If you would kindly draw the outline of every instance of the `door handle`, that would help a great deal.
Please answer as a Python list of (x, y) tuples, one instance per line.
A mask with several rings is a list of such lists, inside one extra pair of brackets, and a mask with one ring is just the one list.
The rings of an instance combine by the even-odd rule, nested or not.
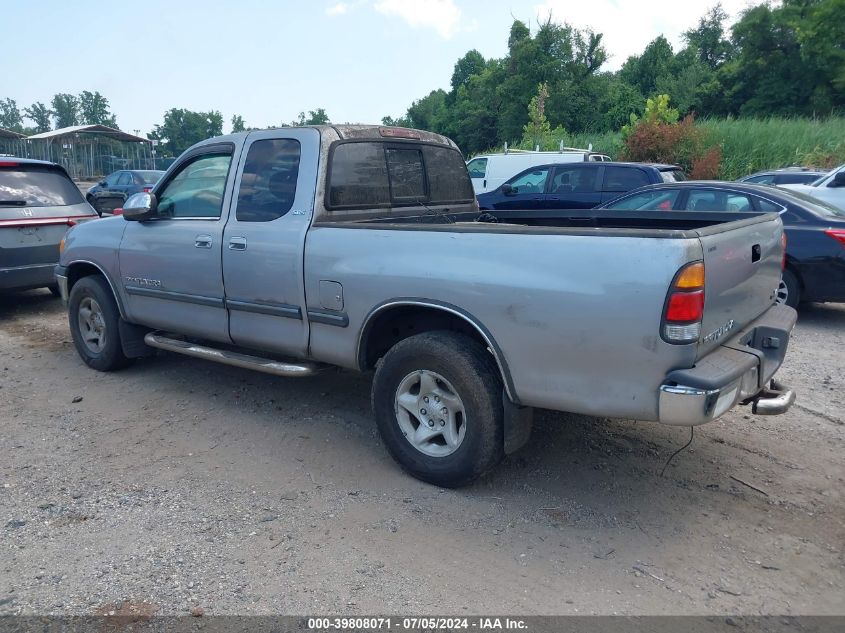
[(245, 237), (230, 237), (228, 248), (231, 250), (246, 250), (247, 246), (247, 241)]
[(195, 239), (195, 248), (201, 248), (210, 249), (212, 246), (212, 237), (209, 235), (198, 235)]

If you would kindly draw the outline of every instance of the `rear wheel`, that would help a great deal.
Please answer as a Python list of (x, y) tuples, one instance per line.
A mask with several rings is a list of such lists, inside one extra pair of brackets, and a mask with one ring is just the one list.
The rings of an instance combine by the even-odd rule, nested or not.
[(100, 371), (109, 371), (119, 369), (129, 364), (130, 360), (124, 355), (121, 344), (119, 330), (119, 312), (114, 298), (106, 281), (99, 274), (82, 278), (74, 285), (70, 293), (68, 304), (69, 325), (74, 344), (82, 360), (89, 366)]
[(380, 434), (395, 460), (414, 477), (443, 487), (454, 487), (467, 484), (497, 464), (503, 456), (503, 424), (502, 383), (495, 361), (483, 346), (469, 337), (451, 332), (440, 331), (419, 334), (400, 341), (383, 358), (375, 374), (372, 393), (373, 406)]
[(782, 277), (777, 292), (777, 303), (787, 305), (796, 309), (800, 301), (801, 289), (799, 281), (793, 272), (786, 268), (782, 273)]

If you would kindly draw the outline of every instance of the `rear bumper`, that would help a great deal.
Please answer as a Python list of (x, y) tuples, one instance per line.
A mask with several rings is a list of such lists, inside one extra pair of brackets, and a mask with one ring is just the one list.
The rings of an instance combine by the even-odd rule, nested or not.
[(35, 288), (49, 286), (55, 283), (54, 274), (55, 263), (39, 264), (14, 267), (0, 268), (0, 290), (5, 290)]
[(771, 380), (783, 361), (791, 332), (797, 319), (795, 310), (786, 306), (775, 305), (730, 340), (697, 362), (693, 368), (670, 372), (659, 389), (659, 421), (666, 424), (690, 426), (702, 424), (716, 419), (739, 403), (752, 404), (754, 413), (762, 415), (773, 415), (788, 411), (795, 399), (795, 393)]

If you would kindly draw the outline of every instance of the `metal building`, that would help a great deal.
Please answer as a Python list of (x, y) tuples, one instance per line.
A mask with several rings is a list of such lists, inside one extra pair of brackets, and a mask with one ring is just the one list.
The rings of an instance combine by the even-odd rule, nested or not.
[(26, 146), (25, 135), (4, 128), (0, 128), (0, 155), (11, 155), (21, 157), (26, 157)]
[(150, 140), (110, 127), (96, 124), (66, 127), (30, 136), (26, 139), (28, 157), (59, 163), (66, 169), (72, 178), (79, 180), (98, 179), (114, 171), (122, 169), (153, 169), (154, 159), (152, 144)]

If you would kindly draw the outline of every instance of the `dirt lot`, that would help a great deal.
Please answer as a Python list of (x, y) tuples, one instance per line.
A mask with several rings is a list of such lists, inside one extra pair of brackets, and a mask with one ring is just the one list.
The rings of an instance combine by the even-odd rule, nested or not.
[(727, 614), (845, 614), (845, 507), (843, 497), (845, 306), (818, 305), (804, 309), (781, 378), (799, 390), (799, 402), (788, 415), (765, 419), (742, 409), (696, 431), (694, 444), (659, 475), (669, 455), (688, 440), (689, 431), (652, 424), (541, 412), (530, 444), (476, 486), (456, 491), (433, 488), (405, 476), (390, 459), (375, 432), (369, 409), (369, 377), (340, 372), (309, 379), (280, 379), (172, 355), (147, 359), (118, 374), (99, 374), (83, 366), (71, 345), (61, 304), (43, 290), (0, 298), (0, 614), (103, 613), (120, 606), (169, 615), (200, 606), (208, 613), (302, 613)]

